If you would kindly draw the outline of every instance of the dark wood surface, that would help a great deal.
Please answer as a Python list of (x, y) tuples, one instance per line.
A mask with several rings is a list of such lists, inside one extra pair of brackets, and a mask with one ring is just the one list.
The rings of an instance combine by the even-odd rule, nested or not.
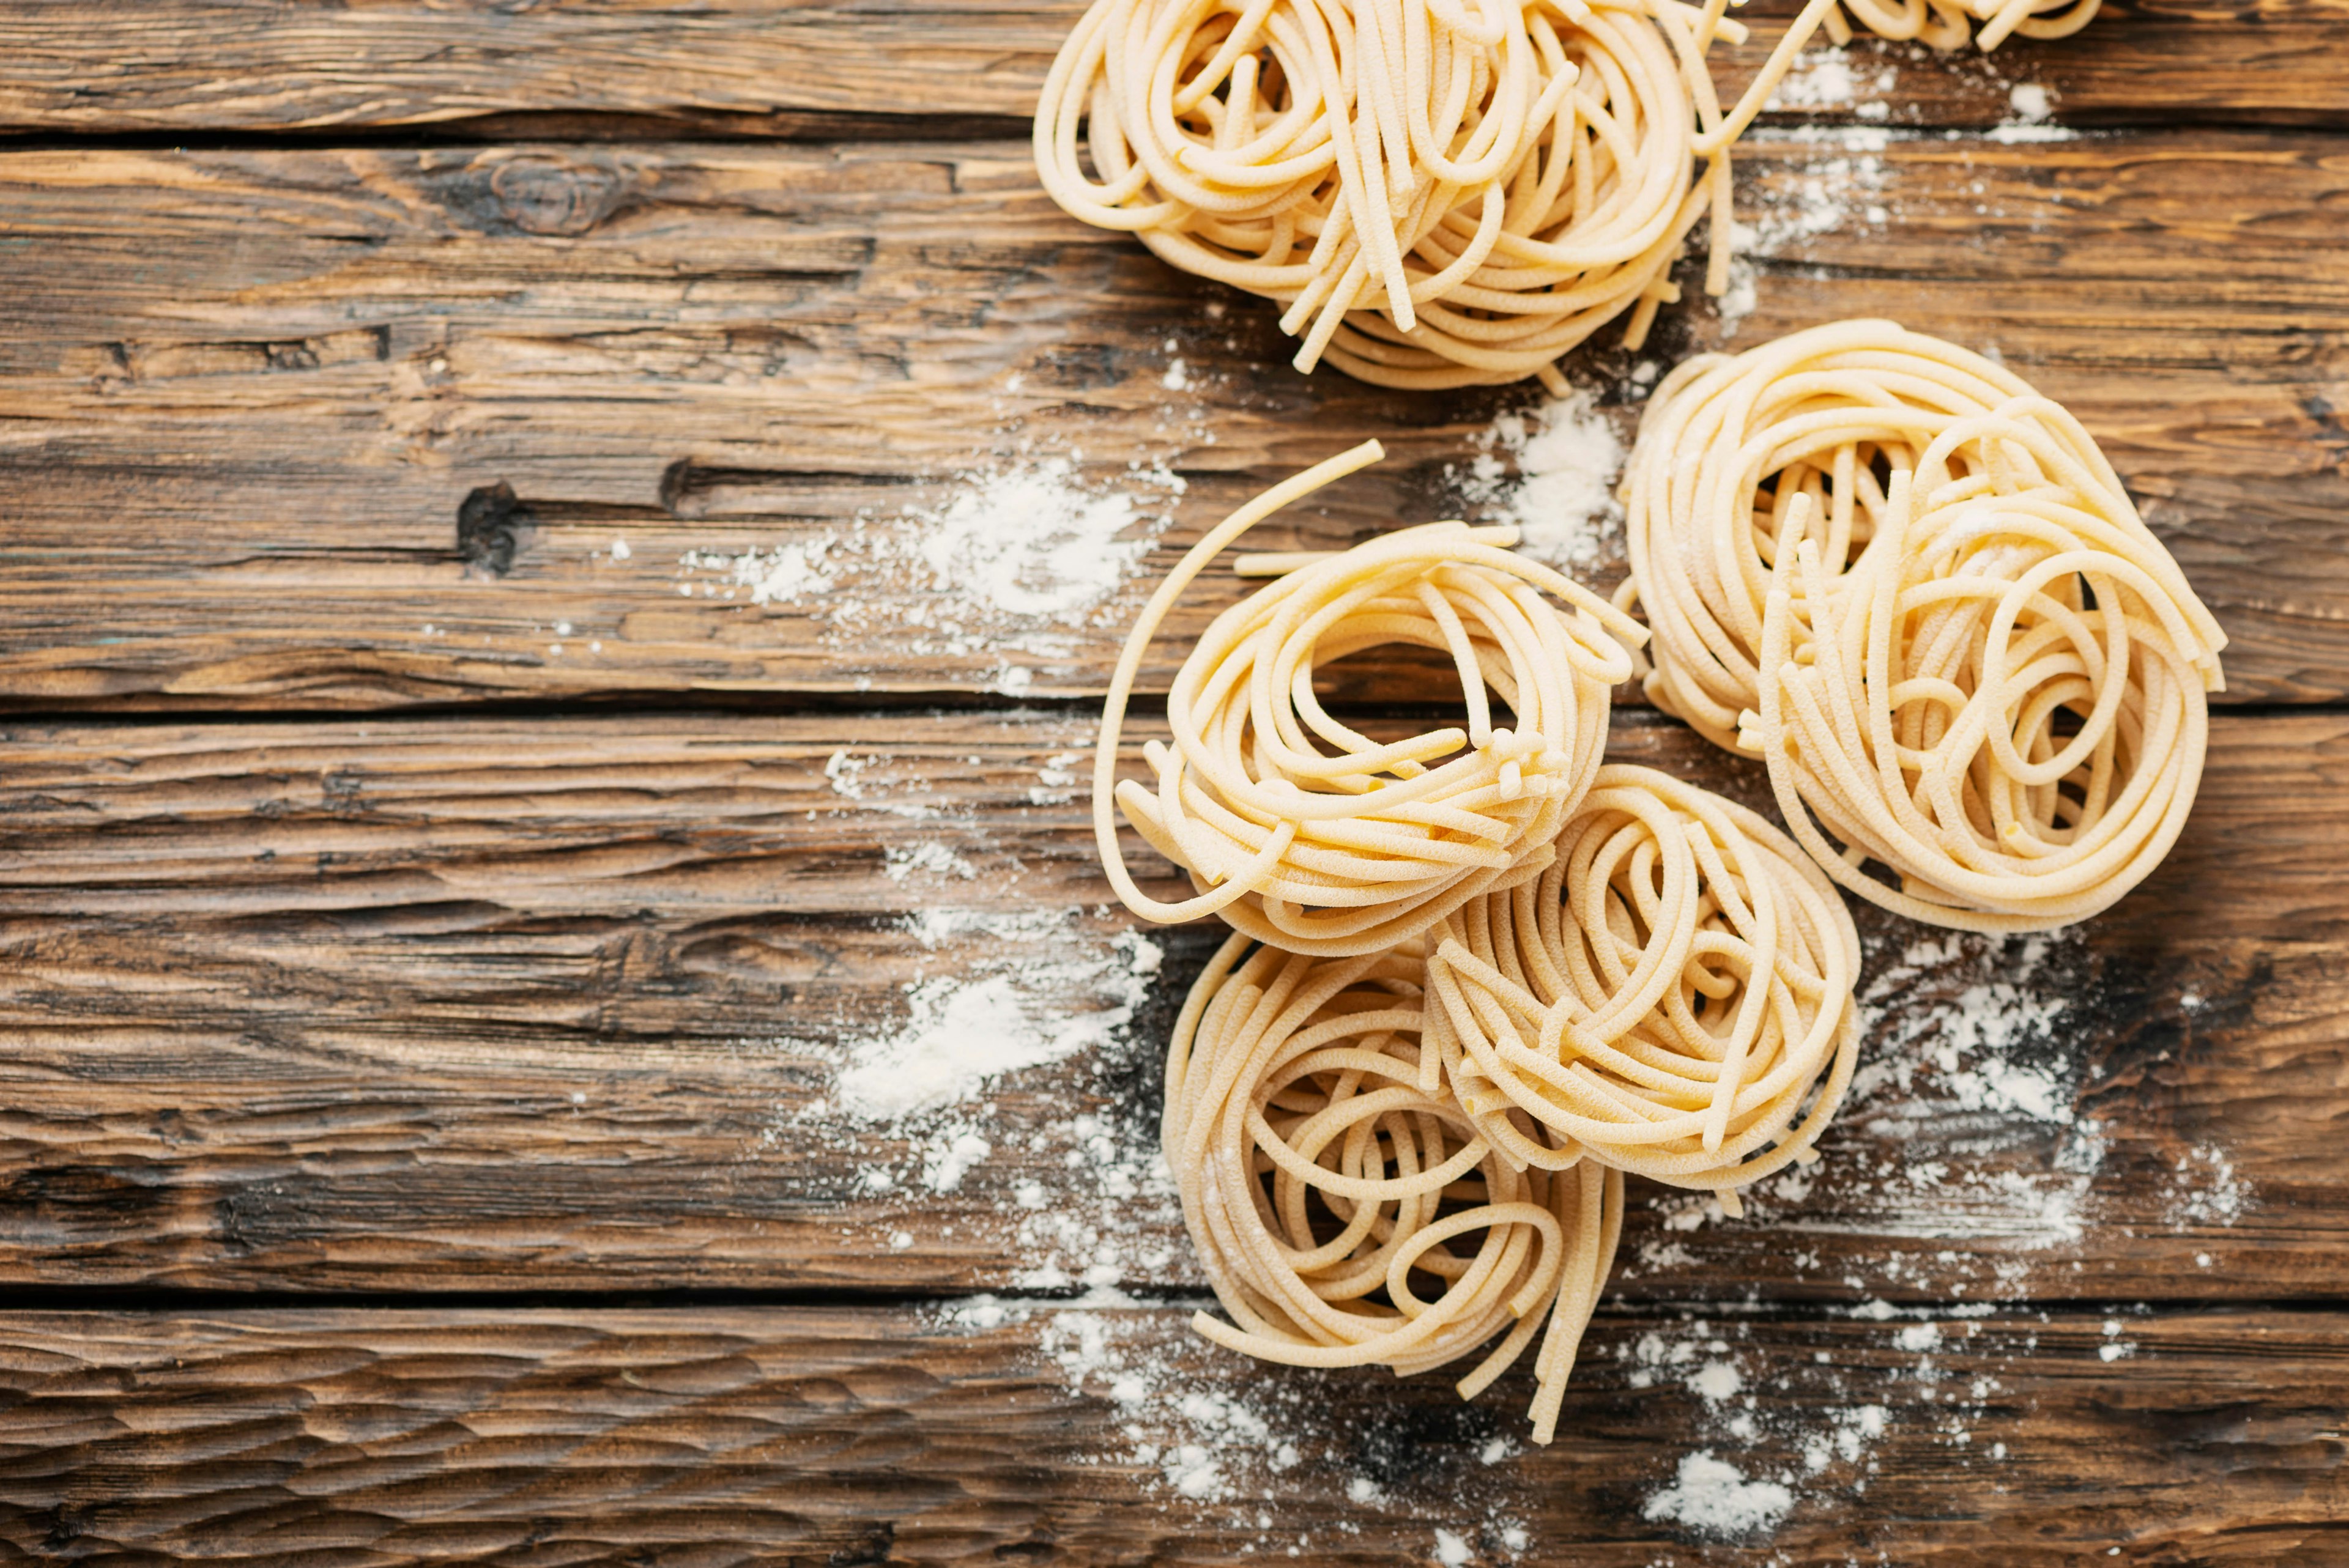
[[(1776, 1534), (1776, 1562), (1967, 1563), (2001, 1559), (2289, 1564), (2323, 1568), (2341, 1561), (2349, 1498), (2339, 1460), (2349, 1357), (2333, 1315), (2295, 1312), (2021, 1313), (1943, 1320), (1793, 1320), (1764, 1314), (1603, 1317), (1548, 1450), (1512, 1442), (1529, 1382), (1513, 1376), (1470, 1407), (1440, 1384), (1238, 1367), (1186, 1334), (1182, 1307), (1012, 1312), (981, 1327), (971, 1306), (320, 1310), (0, 1315), (9, 1430), (0, 1440), (1, 1541), (28, 1555), (82, 1561), (217, 1561), (226, 1546), (315, 1561), (617, 1563), (641, 1561), (1227, 1563), (1263, 1559), (1367, 1565), (1436, 1561), (1442, 1530), (1490, 1563), (1751, 1564), (1762, 1554), (1734, 1542), (1682, 1543), (1641, 1519), (1644, 1475), (1673, 1475), (1693, 1439), (1736, 1418), (1617, 1345), (1694, 1346), (1766, 1388), (1771, 1424), (1747, 1462), (1802, 1475), (1811, 1433), (1865, 1429), (1841, 1413), (1877, 1408), (1885, 1435), (1831, 1449)], [(1297, 1457), (1286, 1473), (1235, 1453), (1216, 1496), (1170, 1506), (1155, 1447), (1194, 1435), (1179, 1398), (1256, 1415)], [(1062, 1361), (1108, 1364), (1150, 1390), (1121, 1401)]]
[[(1154, 566), (1271, 479), (1373, 434), (1392, 445), (1390, 464), (1333, 492), (1324, 539), (1454, 504), (1443, 475), (1513, 394), (1419, 397), (1288, 371), (1273, 326), (1251, 303), (1168, 272), (1126, 239), (1073, 224), (1041, 194), (1019, 142), (518, 147), (0, 152), (0, 192), (18, 237), (0, 311), (0, 408), (13, 444), (0, 490), (13, 545), (0, 563), (0, 694), (66, 710), (389, 707), (421, 702), (755, 692), (971, 693), (996, 682), (993, 655), (950, 650), (909, 656), (895, 630), (928, 589), (888, 563), (845, 572), (858, 619), (816, 605), (680, 601), (678, 560), (688, 550), (733, 553), (872, 517), (868, 544), (905, 544), (954, 472), (1023, 441), (1077, 452), (1080, 478), (1107, 485), (1133, 460), (1169, 466), (1193, 485)], [(1966, 135), (1890, 141), (1878, 155), (1766, 140), (1744, 155), (1749, 219), (1805, 211), (1818, 161), (1877, 160), (1851, 224), (1778, 244), (1736, 343), (1841, 315), (1884, 315), (1999, 351), (2093, 428), (2230, 634), (2230, 701), (2335, 700), (2349, 691), (2349, 530), (2337, 501), (2349, 448), (2349, 272), (2328, 263), (2349, 181), (2333, 132), (2187, 129), (2005, 145)], [(1034, 695), (1098, 693), (1143, 583), (1139, 575), (1108, 615), (1032, 660)], [(457, 533), (465, 498), (502, 484), (531, 521), (502, 573), (467, 560)], [(1145, 678), (1163, 686), (1182, 644), (1237, 588), (1219, 576), (1189, 601)], [(1658, 347), (1677, 354), (1718, 337), (1705, 306), (1668, 320)], [(1629, 400), (1620, 351), (1590, 356), (1601, 395)], [(1177, 356), (1189, 387), (1163, 386)]]
[[(1641, 1189), (1554, 1449), (1522, 1449), (1523, 1377), (1463, 1406), (1440, 1377), (1289, 1374), (1214, 1352), (1185, 1326), (1202, 1285), (1150, 1157), (1158, 1048), (1212, 931), (1156, 932), (1154, 969), (1100, 880), (1076, 784), (1115, 640), (1154, 573), (1239, 496), (1365, 435), (1394, 454), (1262, 540), (1329, 544), (1461, 507), (1459, 471), (1525, 391), (1413, 397), (1294, 373), (1260, 309), (1062, 218), (1033, 187), (1021, 119), (1071, 7), (20, 2), (0, 15), (0, 1542), (25, 1559), (141, 1563), (1775, 1563), (2349, 1562), (2349, 7), (2311, 0), (2116, 5), (2076, 39), (1946, 60), (1863, 43), (1843, 63), (1895, 99), (1884, 129), (1840, 102), (1775, 113), (1740, 160), (1740, 211), (1760, 228), (1750, 315), (1666, 312), (1660, 358), (1865, 312), (1992, 348), (2085, 419), (2234, 639), (2200, 805), (2171, 862), (2111, 914), (2045, 944), (1951, 940), (1867, 916), (1870, 1070), (1808, 1182), (1773, 1184), (1741, 1222)], [(958, 475), (1022, 452), (1068, 455), (1076, 482), (1143, 494), (1165, 526), (1116, 595), (1018, 654), (907, 637), (935, 589), (903, 565)], [(947, 1109), (880, 1125), (840, 1113), (842, 1068), (949, 976), (999, 976), (1039, 1023), (1128, 1009), (1097, 1041)], [(682, 562), (846, 533), (838, 593), (778, 606), (678, 591), (707, 580)], [(1757, 801), (1759, 779), (1658, 715), (1623, 709), (1610, 748)], [(1732, 1463), (1759, 1512), (1708, 1531), (1671, 1490), (1702, 1460)], [(1570, 368), (1628, 433), (1635, 359), (1600, 343)], [(1211, 573), (1143, 676), (1147, 695), (1236, 582)], [(2011, 127), (2017, 83), (2049, 88), (2063, 139)], [(1409, 671), (1368, 667), (1346, 695), (1371, 705), (1417, 691)], [(1792, 7), (1772, 2), (1723, 74), (1739, 78)], [(957, 1181), (938, 1173), (962, 1137), (988, 1145)]]
[[(1084, 730), (1068, 716), (443, 719), (86, 728), (20, 723), (0, 741), (0, 890), (9, 901), (5, 1159), (11, 1230), (0, 1235), (0, 1282), (347, 1291), (820, 1285), (918, 1291), (1011, 1288), (1038, 1265), (1014, 1192), (1050, 1181), (1100, 1230), (1114, 1200), (1089, 1175), (1061, 1176), (1082, 1113), (1111, 1124), (1121, 1163), (1147, 1165), (1155, 1050), (1211, 932), (1171, 935), (1164, 975), (1127, 1043), (1006, 1082), (985, 1135), (1000, 1150), (945, 1195), (917, 1180), (944, 1122), (878, 1130), (824, 1114), (833, 1040), (887, 1032), (919, 976), (1043, 960), (1064, 944), (1106, 955), (1112, 934), (1082, 801), (1031, 805), (1040, 773)], [(2141, 893), (2056, 947), (2033, 994), (2067, 1001), (2054, 1030), (2024, 1045), (2083, 1120), (2075, 1126), (1964, 1114), (1935, 1077), (1857, 1097), (1806, 1195), (1682, 1241), (1653, 1205), (1631, 1216), (1622, 1290), (1640, 1300), (2027, 1297), (2037, 1300), (2323, 1298), (2349, 1270), (2349, 1171), (2338, 1159), (2342, 1052), (2331, 1022), (2349, 1011), (2349, 891), (2328, 857), (2349, 835), (2349, 714), (2221, 719), (2199, 812), (2173, 859)], [(2004, 975), (2006, 948), (1968, 940), (1915, 964), (1881, 1004), (1870, 1051), (1887, 1063), (1921, 1063), (1944, 1019), (1934, 1007)], [(1637, 711), (1617, 718), (1610, 749), (1762, 803), (1756, 779), (1676, 724)], [(1125, 1284), (1179, 1290), (1197, 1280), (1171, 1204), (1118, 1205)], [(999, 918), (1067, 911), (1067, 924), (1008, 938), (983, 920), (924, 943), (905, 913), (928, 902)], [(2229, 1216), (2194, 1212), (2211, 1150), (2258, 1206)], [(1871, 919), (1872, 971), (1883, 978), (1918, 932)], [(1081, 975), (1038, 987), (1072, 1012), (1107, 1005)], [(843, 748), (861, 762), (862, 799), (837, 794), (824, 768)], [(939, 845), (970, 874), (905, 873), (908, 854)], [(2101, 1147), (2092, 1180), (2059, 1164), (2092, 1128)], [(895, 1173), (885, 1193), (859, 1189), (864, 1169)], [(1920, 1189), (1900, 1173), (1931, 1165), (1948, 1175)], [(1945, 1257), (1937, 1225), (1972, 1238)]]

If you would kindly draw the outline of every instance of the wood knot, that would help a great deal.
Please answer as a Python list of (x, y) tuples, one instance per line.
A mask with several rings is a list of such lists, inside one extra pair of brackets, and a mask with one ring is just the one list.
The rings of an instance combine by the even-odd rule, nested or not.
[(616, 170), (542, 154), (521, 155), (500, 164), (490, 176), (490, 190), (502, 220), (526, 233), (554, 236), (574, 236), (587, 232), (612, 212), (623, 191), (623, 181)]
[(501, 577), (509, 573), (518, 550), (527, 543), (535, 525), (534, 514), (515, 494), (508, 483), (502, 481), (470, 490), (459, 507), (457, 524), (457, 547), (470, 575)]

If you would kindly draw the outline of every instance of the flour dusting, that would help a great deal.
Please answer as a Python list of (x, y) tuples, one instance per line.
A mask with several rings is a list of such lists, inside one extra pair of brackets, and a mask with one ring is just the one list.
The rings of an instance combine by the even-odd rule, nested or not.
[(933, 589), (960, 601), (958, 610), (980, 617), (1082, 625), (1086, 614), (1109, 597), (1148, 552), (1151, 538), (1135, 536), (1145, 520), (1133, 495), (1121, 492), (1088, 494), (1075, 483), (1073, 466), (1065, 457), (968, 476), (957, 492), (942, 507), (909, 514), (927, 525), (916, 547)]
[[(833, 1082), (831, 1108), (864, 1120), (893, 1120), (965, 1099), (998, 1078), (1109, 1044), (1130, 1024), (1159, 966), (1160, 950), (1154, 943), (1130, 931), (1107, 944), (1079, 939), (1076, 910), (1008, 913), (934, 909), (907, 917), (906, 931), (926, 952), (952, 946), (954, 967), (911, 982), (905, 988), (908, 1016), (900, 1026), (847, 1041)], [(981, 946), (953, 938), (983, 938)]]
[[(2027, 1267), (2014, 1253), (2075, 1243), (2085, 1234), (2095, 1177), (2107, 1155), (2104, 1129), (2077, 1107), (2088, 1068), (2072, 1017), (2087, 988), (2088, 952), (2075, 934), (2060, 933), (2004, 940), (1941, 933), (1871, 953), (1859, 998), (1867, 1042), (1841, 1117), (1889, 1151), (1868, 1167), (1847, 1171), (1846, 1202), (1852, 1211), (1830, 1228), (1920, 1241), (1971, 1240), (2002, 1243), (2002, 1253), (1950, 1253), (1951, 1274), (1989, 1264), (2019, 1279)], [(1764, 1193), (1785, 1199), (1806, 1190), (1812, 1172), (1795, 1172), (1762, 1185)]]
[(1777, 1481), (1748, 1480), (1733, 1464), (1716, 1459), (1710, 1450), (1700, 1450), (1682, 1459), (1674, 1483), (1647, 1498), (1641, 1514), (1650, 1521), (1673, 1521), (1700, 1534), (1723, 1536), (1744, 1535), (1774, 1527), (1794, 1505), (1790, 1489)]
[(1890, 169), (1884, 155), (1899, 134), (1874, 124), (1838, 125), (1813, 123), (1788, 128), (1758, 127), (1748, 132), (1747, 141), (1810, 150), (1802, 162), (1785, 158), (1785, 177), (1757, 202), (1751, 192), (1740, 192), (1737, 209), (1746, 215), (1733, 225), (1734, 253), (1729, 291), (1716, 302), (1717, 315), (1730, 335), (1756, 304), (1757, 263), (1781, 257), (1831, 232), (1863, 236), (1891, 222)]
[(1850, 111), (1861, 119), (1878, 120), (1889, 118), (1899, 73), (1896, 64), (1880, 57), (1859, 54), (1847, 46), (1813, 46), (1797, 55), (1788, 72), (1775, 89), (1764, 109), (1775, 111)]
[(893, 657), (950, 657), (992, 663), (997, 689), (1017, 693), (1033, 685), (1037, 667), (1078, 657), (1086, 640), (1076, 634), (1108, 626), (1122, 618), (1121, 591), (1138, 581), (1145, 557), (1169, 525), (1185, 481), (1163, 462), (1131, 464), (1114, 483), (1087, 480), (1074, 453), (993, 459), (952, 477), (942, 499), (884, 515), (869, 508), (846, 523), (798, 528), (785, 542), (740, 550), (690, 548), (678, 557), (679, 594), (802, 614), (815, 622), (825, 646), (842, 651), (879, 641)]
[(1612, 492), (1625, 459), (1624, 446), (1614, 424), (1587, 389), (1525, 410), (1503, 414), (1478, 438), (1479, 450), (1464, 474), (1454, 469), (1450, 476), (1479, 521), (1514, 524), (1520, 530), (1522, 554), (1572, 573), (1588, 574), (1620, 552), (1622, 512)]
[[(1924, 1309), (1902, 1308), (1878, 1298), (1848, 1314), (1862, 1328), (1855, 1354), (1765, 1344), (1754, 1319), (1724, 1322), (1689, 1317), (1659, 1326), (1614, 1349), (1633, 1389), (1682, 1389), (1693, 1398), (1680, 1407), (1694, 1444), (1669, 1477), (1658, 1477), (1643, 1508), (1645, 1517), (1702, 1538), (1767, 1536), (1798, 1507), (1832, 1511), (1867, 1495), (1880, 1470), (1882, 1447), (1895, 1437), (1954, 1451), (1963, 1468), (2003, 1462), (2004, 1444), (1975, 1441), (1978, 1429), (1999, 1418), (2007, 1404), (2003, 1373), (2014, 1350), (2036, 1348), (2035, 1336), (1981, 1338), (1993, 1310), (1987, 1303)], [(1961, 1355), (1974, 1365), (1962, 1372), (1955, 1363)]]

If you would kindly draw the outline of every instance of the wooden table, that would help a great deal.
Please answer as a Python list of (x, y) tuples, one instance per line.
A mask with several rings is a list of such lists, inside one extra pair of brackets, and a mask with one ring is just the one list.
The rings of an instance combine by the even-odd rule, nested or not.
[[(1023, 116), (1072, 5), (704, 4), (13, 0), (0, 28), (0, 1542), (24, 1558), (131, 1563), (2349, 1563), (2349, 11), (2337, 0), (2118, 3), (2077, 39), (1950, 60), (1864, 44), (1846, 62), (1889, 121), (1842, 102), (1768, 119), (1740, 161), (1740, 204), (1765, 231), (1750, 316), (1667, 311), (1655, 356), (1870, 313), (1996, 350), (2087, 422), (2234, 640), (2200, 805), (2170, 864), (2106, 919), (2039, 946), (1959, 941), (1868, 918), (1874, 1072), (1803, 1186), (1775, 1185), (1738, 1222), (1639, 1190), (1613, 1295), (1591, 1330), (1554, 1448), (1525, 1448), (1523, 1376), (1464, 1406), (1440, 1378), (1303, 1375), (1237, 1362), (1189, 1335), (1202, 1284), (1149, 1157), (1157, 1050), (1210, 932), (1164, 933), (1154, 976), (1107, 898), (1069, 776), (1141, 584), (1240, 495), (1369, 434), (1394, 458), (1264, 534), (1265, 548), (1342, 541), (1457, 503), (1461, 467), (1526, 391), (1409, 397), (1290, 370), (1265, 311), (1062, 217), (1035, 188)], [(939, 589), (902, 566), (963, 473), (1060, 453), (1074, 485), (1148, 495), (1129, 461), (1185, 481), (1147, 560), (1092, 624), (1043, 637), (914, 635)], [(833, 1069), (955, 976), (997, 975), (1041, 1021), (1133, 1005), (1095, 1045), (901, 1126), (839, 1115)], [(1622, 709), (1612, 748), (1754, 799), (1758, 781), (1653, 712)], [(834, 590), (762, 604), (727, 573), (743, 553), (834, 540)], [(1598, 346), (1573, 368), (1628, 430), (1635, 358)], [(1690, 1496), (1724, 1464), (1748, 1512), (1709, 1534)], [(2015, 122), (2015, 83), (2046, 87), (2063, 137)], [(1180, 624), (1195, 630), (1238, 585), (1213, 573)], [(1408, 676), (1371, 670), (1350, 699), (1408, 700)]]

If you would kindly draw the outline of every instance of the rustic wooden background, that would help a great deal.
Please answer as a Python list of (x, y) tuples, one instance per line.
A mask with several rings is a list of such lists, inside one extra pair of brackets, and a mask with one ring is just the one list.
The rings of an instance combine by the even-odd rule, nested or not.
[[(1880, 151), (1847, 107), (1771, 118), (1740, 165), (1748, 215), (1801, 214), (1825, 162), (1858, 160), (1867, 206), (1779, 227), (1744, 322), (1667, 312), (1664, 356), (1866, 312), (1990, 346), (2086, 420), (2235, 640), (2201, 805), (2171, 864), (2106, 919), (2032, 953), (1868, 921), (1882, 1081), (1831, 1136), (1819, 1178), (1732, 1223), (1642, 1194), (1553, 1449), (1522, 1450), (1523, 1377), (1464, 1408), (1439, 1379), (1304, 1376), (1234, 1363), (1184, 1327), (1201, 1286), (1162, 1195), (1127, 1195), (1149, 1145), (1154, 1050), (1207, 934), (1183, 932), (1121, 1042), (998, 1085), (982, 1161), (949, 1192), (913, 1181), (940, 1127), (856, 1128), (821, 1113), (839, 1042), (903, 1021), (910, 981), (984, 965), (1117, 951), (1066, 756), (1083, 745), (1133, 584), (1099, 627), (1019, 650), (907, 651), (926, 588), (877, 564), (850, 583), (864, 615), (679, 593), (685, 552), (766, 548), (867, 515), (874, 562), (903, 550), (951, 475), (1030, 443), (1104, 486), (1137, 459), (1187, 481), (1154, 570), (1240, 494), (1371, 433), (1396, 458), (1268, 535), (1266, 548), (1432, 516), (1512, 392), (1410, 397), (1291, 373), (1264, 312), (1061, 216), (1028, 170), (1023, 117), (1072, 5), (481, 0), (7, 0), (0, 14), (0, 1543), (11, 1557), (108, 1562), (663, 1563), (1421, 1562), (1586, 1563), (2349, 1563), (2349, 15), (2343, 0), (2137, 0), (2069, 41), (1958, 59), (1855, 45), (1852, 70), (1898, 78)], [(2053, 1102), (2021, 1119), (1967, 1100), (1942, 1068), (2024, 971)], [(1792, 1490), (1775, 1530), (1714, 1539), (1648, 1505), (1702, 1452)], [(1623, 711), (1613, 748), (1753, 798), (1756, 781), (1652, 713)], [(1628, 429), (1630, 359), (1596, 347), (1575, 368)], [(2016, 82), (2047, 88), (2064, 139), (2006, 131)], [(1186, 625), (1237, 591), (1211, 573)]]

